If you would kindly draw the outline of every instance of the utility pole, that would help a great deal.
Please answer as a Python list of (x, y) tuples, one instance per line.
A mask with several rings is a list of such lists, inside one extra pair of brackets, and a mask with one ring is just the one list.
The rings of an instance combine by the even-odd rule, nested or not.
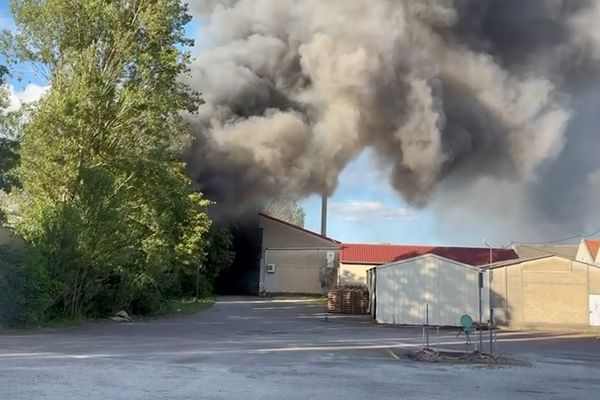
[(200, 271), (202, 267), (202, 264), (198, 264), (197, 269), (196, 277), (195, 294), (195, 301), (197, 302), (199, 299), (199, 291), (200, 275)]
[[(490, 352), (493, 353), (492, 346), (492, 331), (491, 331), (493, 323), (493, 313), (491, 297), (491, 287), (488, 288), (489, 300), (489, 325), (488, 327), (490, 335)], [(491, 270), (491, 266), (493, 262), (493, 249), (491, 245), (484, 239), (482, 241), (489, 249), (489, 256), (488, 275)], [(482, 297), (481, 293), (483, 284), (483, 276), (481, 276), (480, 291), (480, 322), (481, 324), (482, 304)], [(482, 347), (483, 339), (482, 331), (480, 329), (480, 352)], [(480, 271), (480, 276), (482, 273)]]
[(478, 286), (479, 308), (479, 352), (481, 355), (482, 351), (483, 338), (482, 333), (482, 324), (483, 302), (482, 296), (483, 278), (483, 272), (479, 270), (478, 277)]

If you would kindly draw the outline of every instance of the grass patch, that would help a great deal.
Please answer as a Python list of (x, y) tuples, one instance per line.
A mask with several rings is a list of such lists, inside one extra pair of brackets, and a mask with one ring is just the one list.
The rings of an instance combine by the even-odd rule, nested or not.
[[(93, 319), (80, 317), (82, 318), (53, 318), (43, 322), (18, 325), (13, 327), (9, 326), (0, 326), (0, 334), (23, 334), (49, 331), (62, 330), (83, 325), (88, 323), (106, 320), (109, 317)], [(215, 297), (207, 297), (198, 299), (192, 298), (176, 299), (168, 301), (163, 312), (157, 315), (151, 316), (144, 316), (132, 315), (134, 321), (138, 319), (147, 319), (158, 318), (165, 315), (190, 315), (195, 314), (210, 308), (215, 302)]]
[(206, 310), (212, 307), (216, 300), (212, 297), (207, 298), (202, 298), (198, 299), (194, 298), (179, 299), (175, 299), (168, 302), (165, 309), (165, 314), (170, 315), (188, 315), (195, 314), (202, 311)]
[(0, 334), (13, 334), (34, 333), (39, 332), (60, 330), (80, 326), (92, 321), (94, 320), (81, 317), (83, 318), (58, 318), (50, 319), (46, 321), (38, 323), (33, 323), (21, 324), (10, 327), (0, 327)]

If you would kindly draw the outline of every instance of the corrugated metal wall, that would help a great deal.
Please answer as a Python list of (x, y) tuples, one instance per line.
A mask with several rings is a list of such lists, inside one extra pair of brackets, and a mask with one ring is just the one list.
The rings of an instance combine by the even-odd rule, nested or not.
[[(425, 323), (427, 305), (429, 305), (429, 325), (454, 326), (459, 325), (460, 315), (469, 314), (477, 321), (479, 312), (478, 279), (478, 271), (450, 261), (432, 255), (384, 266), (377, 268), (376, 291), (377, 295), (376, 316), (379, 323), (420, 325)], [(489, 310), (489, 295), (487, 274), (485, 272), (483, 294), (484, 321), (488, 320)]]

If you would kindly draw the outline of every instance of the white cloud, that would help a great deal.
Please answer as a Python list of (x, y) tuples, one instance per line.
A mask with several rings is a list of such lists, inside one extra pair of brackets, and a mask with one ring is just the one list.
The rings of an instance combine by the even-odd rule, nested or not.
[(8, 29), (12, 31), (13, 31), (15, 27), (14, 22), (9, 13), (8, 10), (0, 10), (0, 29)]
[(15, 90), (14, 85), (9, 85), (9, 106), (7, 107), (7, 111), (16, 111), (24, 104), (32, 102), (39, 100), (48, 89), (48, 86), (41, 86), (33, 83), (29, 83), (24, 90), (20, 91)]
[(367, 221), (376, 219), (393, 220), (412, 218), (415, 216), (414, 211), (408, 208), (400, 207), (391, 207), (377, 201), (348, 201), (344, 202), (330, 203), (330, 212), (342, 220), (350, 222), (361, 221)]

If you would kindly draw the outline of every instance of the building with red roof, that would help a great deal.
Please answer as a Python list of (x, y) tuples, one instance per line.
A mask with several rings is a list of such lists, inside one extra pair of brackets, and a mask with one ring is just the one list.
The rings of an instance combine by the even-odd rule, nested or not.
[(479, 298), (482, 305), (482, 321), (487, 322), (489, 309), (494, 309), (495, 322), (515, 329), (584, 328), (600, 326), (600, 240), (592, 239), (582, 240), (579, 245), (533, 244), (519, 244), (513, 249), (478, 247), (455, 247), (423, 245), (360, 244), (343, 243), (265, 214), (259, 214), (258, 221), (260, 244), (260, 270), (257, 282), (260, 294), (287, 293), (326, 293), (331, 286), (360, 284), (369, 286), (370, 312), (378, 322), (394, 324), (423, 324), (428, 320), (431, 325), (458, 325), (461, 315), (468, 314), (475, 320), (479, 319)]
[(410, 259), (430, 254), (471, 266), (484, 266), (489, 264), (519, 258), (514, 249), (491, 249), (491, 255), (489, 248), (464, 247), (449, 247), (425, 245), (399, 245), (377, 244), (341, 244), (340, 249), (340, 262), (339, 281), (340, 285), (357, 284), (364, 284), (366, 280), (366, 271), (376, 266)]

